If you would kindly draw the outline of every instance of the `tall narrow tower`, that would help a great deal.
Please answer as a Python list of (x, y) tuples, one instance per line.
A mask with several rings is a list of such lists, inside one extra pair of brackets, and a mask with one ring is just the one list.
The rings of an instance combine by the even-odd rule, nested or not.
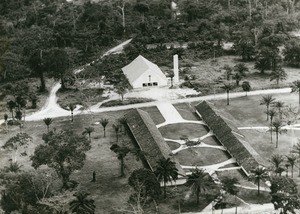
[(174, 76), (173, 81), (174, 79), (174, 84), (178, 84), (179, 82), (179, 75), (178, 60), (178, 56), (177, 54), (173, 56), (173, 66)]

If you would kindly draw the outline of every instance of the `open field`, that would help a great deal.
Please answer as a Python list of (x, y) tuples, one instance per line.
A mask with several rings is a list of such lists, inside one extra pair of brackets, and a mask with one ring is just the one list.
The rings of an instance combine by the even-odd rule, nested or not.
[[(265, 74), (260, 74), (260, 72), (254, 68), (254, 62), (242, 62), (238, 56), (233, 56), (230, 55), (226, 56), (217, 57), (215, 62), (213, 59), (200, 59), (196, 61), (187, 57), (182, 60), (182, 66), (190, 65), (191, 67), (189, 74), (195, 76), (195, 80), (206, 84), (207, 86), (203, 88), (209, 89), (206, 93), (214, 94), (213, 93), (217, 93), (223, 91), (220, 87), (223, 83), (219, 83), (219, 78), (224, 79), (224, 72), (222, 68), (226, 65), (228, 65), (231, 67), (239, 63), (245, 63), (249, 70), (245, 77), (243, 77), (241, 82), (244, 81), (249, 81), (251, 86), (253, 90), (268, 88), (276, 87), (275, 82), (270, 82), (269, 77), (270, 71), (266, 71)], [(284, 67), (287, 74), (287, 79), (282, 82), (280, 82), (279, 87), (285, 86), (294, 81), (300, 78), (300, 69), (293, 68), (289, 67)], [(234, 89), (237, 90), (242, 91), (241, 87)]]

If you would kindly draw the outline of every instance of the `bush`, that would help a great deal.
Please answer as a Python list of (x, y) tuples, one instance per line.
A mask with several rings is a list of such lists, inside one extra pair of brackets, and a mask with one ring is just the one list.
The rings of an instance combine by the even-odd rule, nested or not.
[(10, 126), (14, 126), (15, 125), (16, 126), (20, 125), (20, 122), (16, 120), (8, 120), (7, 124)]
[(153, 99), (145, 98), (129, 98), (122, 101), (123, 100), (112, 100), (104, 103), (99, 107), (108, 107), (119, 106), (132, 104), (141, 103), (150, 102), (154, 101)]

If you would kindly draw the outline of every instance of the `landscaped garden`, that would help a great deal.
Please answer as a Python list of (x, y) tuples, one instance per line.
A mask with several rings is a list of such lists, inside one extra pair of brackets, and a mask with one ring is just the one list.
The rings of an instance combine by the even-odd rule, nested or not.
[(180, 123), (176, 124), (170, 124), (159, 128), (159, 130), (162, 134), (164, 138), (176, 140), (180, 140), (183, 136), (187, 136), (190, 139), (200, 138), (201, 137), (208, 133), (208, 131), (206, 127), (200, 124), (188, 123)]
[(211, 148), (187, 148), (189, 149), (185, 149), (178, 152), (175, 157), (176, 157), (181, 165), (188, 166), (200, 166), (198, 167), (211, 165), (223, 162), (229, 159), (230, 158), (229, 154), (225, 151), (217, 149)]

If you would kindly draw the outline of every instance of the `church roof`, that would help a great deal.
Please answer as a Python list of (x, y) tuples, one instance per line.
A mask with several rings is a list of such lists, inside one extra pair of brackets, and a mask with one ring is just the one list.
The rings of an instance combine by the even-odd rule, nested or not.
[(129, 81), (131, 83), (138, 79), (142, 74), (149, 70), (154, 73), (161, 77), (161, 78), (165, 79), (166, 77), (161, 70), (157, 65), (151, 62), (142, 56), (140, 55), (134, 59), (131, 63), (122, 68), (123, 73), (125, 74)]

